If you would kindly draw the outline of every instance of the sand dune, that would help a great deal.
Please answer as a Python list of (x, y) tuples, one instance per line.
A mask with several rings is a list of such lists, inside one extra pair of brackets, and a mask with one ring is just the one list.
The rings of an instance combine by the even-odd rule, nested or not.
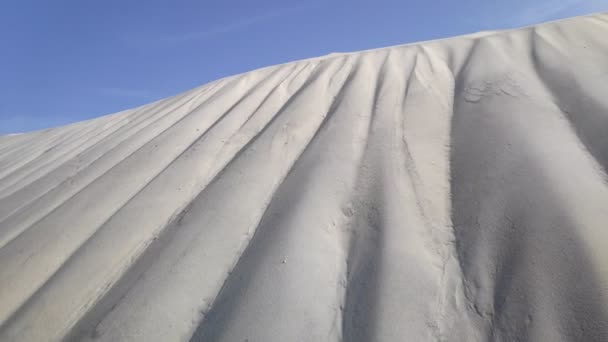
[(337, 54), (270, 67), (222, 79), (182, 94), (135, 109), (59, 128), (0, 137), (0, 341), (100, 340), (105, 341), (608, 341), (608, 30), (608, 14), (598, 14), (511, 31), (487, 33), (355, 53)]

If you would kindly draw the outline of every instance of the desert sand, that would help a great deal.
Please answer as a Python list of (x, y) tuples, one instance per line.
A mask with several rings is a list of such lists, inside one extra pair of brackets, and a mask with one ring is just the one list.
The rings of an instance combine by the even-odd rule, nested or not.
[(279, 65), (229, 77), (142, 107), (62, 127), (0, 137), (0, 341), (361, 341), (608, 341), (608, 38), (608, 14), (596, 14), (514, 30), (485, 33), (353, 53), (341, 53)]

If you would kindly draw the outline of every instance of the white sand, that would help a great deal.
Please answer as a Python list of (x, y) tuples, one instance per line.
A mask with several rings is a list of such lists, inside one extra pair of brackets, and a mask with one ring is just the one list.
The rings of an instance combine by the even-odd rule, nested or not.
[(505, 32), (495, 32), (348, 54), (338, 54), (271, 67), (223, 79), (174, 97), (114, 115), (49, 130), (0, 137), (0, 341), (102, 340), (178, 341), (608, 341), (608, 21), (606, 13)]

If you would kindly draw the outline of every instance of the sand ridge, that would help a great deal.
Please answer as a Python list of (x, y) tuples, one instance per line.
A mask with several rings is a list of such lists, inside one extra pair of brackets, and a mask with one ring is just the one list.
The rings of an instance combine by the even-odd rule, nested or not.
[(608, 341), (608, 329), (608, 107), (608, 14), (596, 14), (510, 31), (488, 33), (298, 61), (221, 79), (171, 98), (104, 117), (42, 131), (0, 137), (0, 341), (516, 341)]

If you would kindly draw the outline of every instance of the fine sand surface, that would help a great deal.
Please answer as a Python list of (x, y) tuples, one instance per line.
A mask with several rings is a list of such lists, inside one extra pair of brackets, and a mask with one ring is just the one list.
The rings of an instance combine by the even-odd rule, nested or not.
[(608, 341), (608, 30), (608, 14), (598, 14), (506, 32), (490, 32), (436, 41), (297, 61), (222, 79), (174, 97), (112, 115), (49, 130), (0, 137), (0, 341), (222, 341), (226, 342), (377, 341)]

